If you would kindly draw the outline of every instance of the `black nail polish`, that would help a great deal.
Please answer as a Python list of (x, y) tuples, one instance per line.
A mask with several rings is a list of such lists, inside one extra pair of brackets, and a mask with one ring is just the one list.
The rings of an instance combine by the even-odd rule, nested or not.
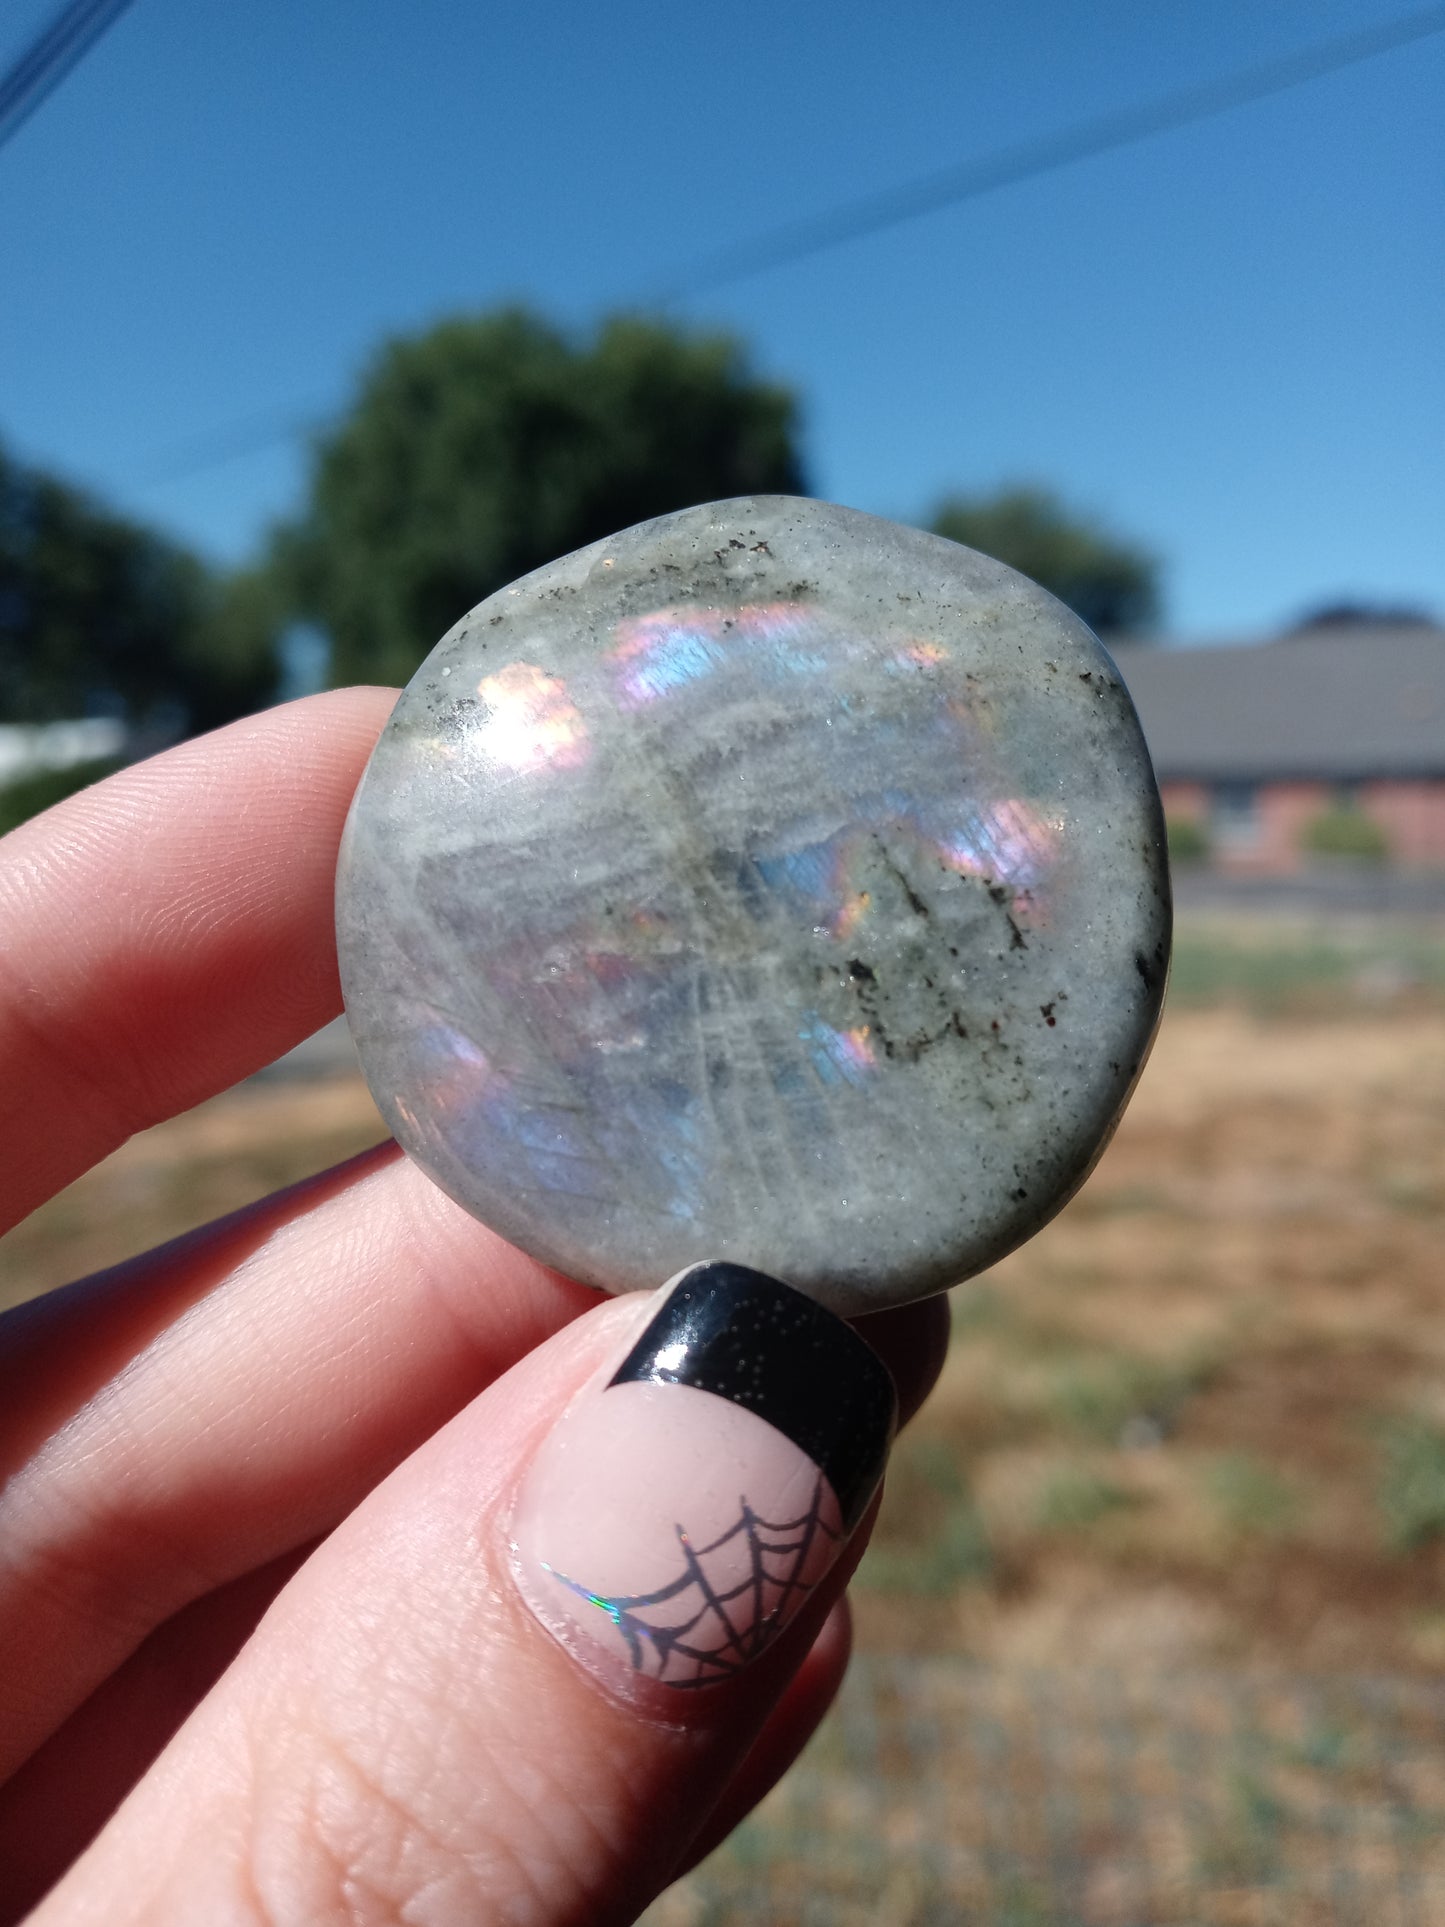
[(683, 1275), (609, 1384), (645, 1381), (674, 1384), (718, 1395), (756, 1414), (795, 1443), (828, 1477), (847, 1530), (855, 1524), (878, 1484), (897, 1422), (897, 1398), (892, 1379), (879, 1357), (852, 1328), (814, 1300), (759, 1271), (716, 1260), (698, 1265)]

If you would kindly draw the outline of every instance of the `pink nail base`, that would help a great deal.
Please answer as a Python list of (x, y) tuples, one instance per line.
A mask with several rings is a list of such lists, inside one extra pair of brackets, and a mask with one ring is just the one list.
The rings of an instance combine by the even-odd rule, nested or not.
[(732, 1679), (773, 1644), (832, 1564), (846, 1535), (836, 1497), (821, 1470), (799, 1447), (759, 1416), (706, 1391), (656, 1383), (628, 1383), (582, 1394), (543, 1445), (520, 1494), (513, 1529), (513, 1562), (523, 1595), (544, 1624), (577, 1656), (611, 1671), (690, 1692)]

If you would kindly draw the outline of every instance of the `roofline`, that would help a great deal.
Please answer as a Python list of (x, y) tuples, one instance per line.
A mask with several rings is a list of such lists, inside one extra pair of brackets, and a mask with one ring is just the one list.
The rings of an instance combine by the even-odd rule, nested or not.
[(1353, 783), (1400, 781), (1445, 782), (1445, 761), (1416, 767), (1341, 767), (1325, 770), (1313, 765), (1291, 769), (1276, 763), (1258, 766), (1218, 767), (1162, 767), (1156, 758), (1154, 768), (1158, 783), (1189, 782), (1205, 784), (1223, 781), (1248, 782), (1264, 785), (1286, 782)]

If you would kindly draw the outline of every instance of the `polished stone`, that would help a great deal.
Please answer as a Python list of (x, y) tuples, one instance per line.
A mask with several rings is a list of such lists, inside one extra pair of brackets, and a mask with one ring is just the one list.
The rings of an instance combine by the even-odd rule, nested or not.
[(1167, 971), (1170, 913), (1161, 810), (1136, 716), (1116, 669), (1090, 632), (1055, 600), (1000, 564), (939, 538), (824, 503), (772, 497), (703, 506), (629, 530), (538, 571), (480, 604), (434, 650), (403, 694), (360, 785), (343, 844), (337, 922), (347, 1007), (369, 1083), (399, 1141), (447, 1192), (528, 1252), (606, 1290), (654, 1286), (694, 1260), (726, 1258), (767, 1271), (850, 1313), (942, 1289), (993, 1262), (1043, 1224), (1084, 1178), (1116, 1122), (1154, 1035)]

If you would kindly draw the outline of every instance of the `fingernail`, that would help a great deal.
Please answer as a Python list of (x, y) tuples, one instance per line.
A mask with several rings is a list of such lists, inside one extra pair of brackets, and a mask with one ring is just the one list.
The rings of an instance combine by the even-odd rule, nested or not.
[(585, 1662), (687, 1690), (735, 1676), (773, 1643), (832, 1564), (878, 1485), (896, 1421), (896, 1394), (883, 1362), (850, 1327), (812, 1300), (757, 1271), (718, 1261), (684, 1271), (616, 1370), (578, 1395), (546, 1439), (521, 1488), (513, 1523), (513, 1562), (524, 1598), (546, 1627)]

